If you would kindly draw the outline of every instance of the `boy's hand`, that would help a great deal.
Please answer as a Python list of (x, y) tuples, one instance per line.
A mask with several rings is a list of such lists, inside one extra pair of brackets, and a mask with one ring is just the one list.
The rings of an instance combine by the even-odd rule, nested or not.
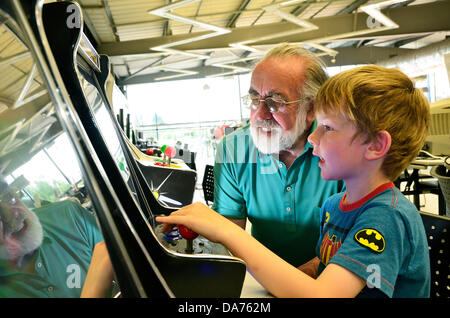
[(198, 202), (182, 208), (177, 211), (170, 214), (170, 216), (155, 217), (157, 222), (165, 223), (162, 229), (165, 232), (170, 231), (174, 225), (179, 224), (183, 225), (195, 232), (214, 242), (221, 242), (228, 231), (228, 230), (236, 225), (218, 213), (214, 211), (202, 203)]

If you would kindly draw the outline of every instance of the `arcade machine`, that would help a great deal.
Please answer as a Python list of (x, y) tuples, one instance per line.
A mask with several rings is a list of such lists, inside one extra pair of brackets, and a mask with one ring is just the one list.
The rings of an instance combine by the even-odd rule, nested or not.
[(47, 80), (58, 106), (58, 114), (64, 128), (68, 133), (79, 157), (96, 212), (98, 222), (101, 228), (123, 297), (239, 297), (246, 270), (245, 262), (229, 255), (211, 255), (204, 244), (200, 244), (197, 249), (191, 240), (186, 247), (201, 254), (181, 253), (170, 248), (171, 244), (164, 244), (154, 219), (154, 215), (170, 213), (176, 209), (159, 204), (155, 198), (130, 149), (116, 121), (105, 93), (105, 81), (108, 77), (110, 64), (107, 56), (98, 56), (91, 46), (86, 58), (80, 51), (88, 37), (83, 37), (83, 24), (71, 28), (66, 24), (71, 15), (78, 16), (83, 21), (81, 8), (74, 2), (59, 2), (42, 5), (41, 1), (24, 1), (20, 3), (10, 1), (25, 28), (31, 30), (31, 36), (40, 39), (41, 43), (34, 39), (34, 50), (45, 52), (38, 55), (43, 69), (47, 68)]
[[(122, 137), (127, 143), (139, 167), (151, 189), (152, 192), (159, 203), (167, 207), (179, 208), (192, 203), (197, 175), (196, 171), (189, 166), (190, 159), (183, 161), (184, 157), (179, 156), (180, 151), (174, 147), (165, 145), (160, 148), (148, 147), (144, 153), (137, 148), (129, 138), (130, 125), (129, 114), (127, 116), (127, 124), (123, 125), (123, 109), (119, 109), (118, 120), (118, 124), (121, 129)], [(113, 106), (116, 105), (113, 97), (114, 78), (110, 72), (104, 79), (104, 94), (113, 113), (117, 113)], [(85, 37), (80, 46), (79, 53), (88, 59), (97, 54), (87, 38)]]

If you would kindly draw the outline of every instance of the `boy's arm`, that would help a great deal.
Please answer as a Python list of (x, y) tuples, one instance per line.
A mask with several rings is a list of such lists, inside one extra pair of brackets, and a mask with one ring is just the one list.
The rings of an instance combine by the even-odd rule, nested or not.
[(338, 265), (330, 264), (317, 279), (311, 277), (295, 268), (268, 249), (247, 233), (236, 227), (236, 230), (229, 234), (223, 243), (231, 252), (234, 255), (242, 259), (246, 262), (249, 272), (269, 291), (274, 295), (278, 297), (286, 297), (290, 298), (295, 297), (354, 297), (362, 290), (365, 285), (365, 281), (346, 269)]
[(196, 203), (179, 210), (166, 217), (158, 217), (155, 221), (176, 224), (182, 224), (210, 240), (221, 243), (227, 247), (233, 255), (244, 260), (250, 273), (270, 292), (277, 297), (355, 297), (365, 285), (365, 281), (341, 266), (332, 264), (326, 267), (319, 277), (315, 279), (300, 271), (279, 257), (260, 243), (240, 227), (201, 203)]
[(106, 297), (108, 291), (111, 287), (112, 282), (114, 278), (114, 273), (107, 249), (103, 240), (95, 245), (94, 251), (92, 257), (90, 266), (88, 270), (81, 294), (80, 298), (101, 298)]

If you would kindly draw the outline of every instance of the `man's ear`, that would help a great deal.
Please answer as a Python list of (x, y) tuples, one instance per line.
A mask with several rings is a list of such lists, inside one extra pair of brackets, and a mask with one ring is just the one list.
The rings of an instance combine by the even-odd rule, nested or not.
[(389, 150), (391, 145), (391, 135), (385, 130), (381, 130), (383, 131), (378, 132), (376, 138), (369, 143), (366, 150), (365, 156), (367, 160), (372, 160), (379, 159), (385, 156)]

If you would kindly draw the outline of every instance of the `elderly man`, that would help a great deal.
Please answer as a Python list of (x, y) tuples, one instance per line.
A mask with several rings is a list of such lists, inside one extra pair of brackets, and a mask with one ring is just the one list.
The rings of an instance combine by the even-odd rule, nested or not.
[(95, 244), (102, 240), (101, 234), (96, 225), (95, 217), (88, 211), (75, 202), (69, 201), (56, 202), (31, 211), (21, 202), (13, 190), (11, 190), (6, 182), (0, 180), (0, 298), (11, 297), (79, 297), (88, 270)]
[(281, 44), (268, 52), (255, 68), (252, 75), (248, 98), (251, 109), (251, 120), (249, 125), (225, 137), (218, 146), (214, 170), (215, 178), (215, 195), (213, 209), (245, 228), (247, 218), (251, 222), (252, 235), (260, 242), (294, 266), (298, 266), (313, 258), (319, 232), (319, 213), (321, 205), (329, 196), (342, 190), (344, 184), (339, 181), (325, 181), (320, 178), (319, 158), (312, 155), (313, 148), (307, 141), (307, 137), (315, 128), (314, 114), (312, 108), (315, 96), (320, 86), (327, 78), (322, 62), (313, 54), (297, 45)]

